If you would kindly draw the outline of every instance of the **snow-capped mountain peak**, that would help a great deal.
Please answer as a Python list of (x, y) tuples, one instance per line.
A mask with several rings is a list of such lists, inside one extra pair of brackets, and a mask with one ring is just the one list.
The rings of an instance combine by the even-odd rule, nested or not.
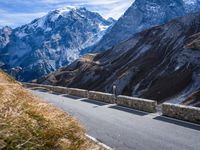
[(72, 11), (78, 9), (77, 7), (71, 6), (64, 6), (66, 7), (59, 8), (55, 10), (53, 11), (55, 11), (62, 15), (64, 13)]
[(67, 6), (65, 7), (59, 8), (50, 12), (49, 12), (47, 16), (52, 19), (50, 20), (52, 21), (56, 21), (54, 20), (59, 19), (57, 18), (61, 16), (64, 17), (68, 17), (66, 16), (70, 15), (70, 13), (76, 12), (80, 9), (82, 9), (77, 7), (71, 6)]
[[(115, 22), (113, 21), (105, 19), (96, 12), (91, 12), (85, 8), (67, 7), (63, 8), (57, 9), (50, 12), (46, 15), (40, 18), (34, 20), (30, 23), (17, 28), (13, 30), (12, 34), (6, 38), (6, 42), (2, 45), (0, 40), (0, 57), (4, 64), (8, 64), (7, 69), (18, 67), (21, 67), (23, 71), (21, 72), (20, 76), (21, 80), (28, 81), (40, 77), (45, 74), (52, 72), (59, 68), (72, 62), (89, 51), (91, 46), (97, 43), (106, 32), (109, 27)], [(6, 53), (6, 55), (2, 54), (1, 53)]]
[(110, 31), (105, 34), (101, 41), (97, 44), (96, 49), (96, 51), (105, 50), (115, 45), (128, 39), (134, 35), (134, 34), (149, 28), (166, 23), (171, 20), (177, 17), (183, 16), (189, 13), (196, 12), (200, 10), (200, 0), (135, 0), (135, 1), (132, 5), (125, 13), (115, 24)]
[[(45, 31), (46, 32), (50, 31), (56, 26), (55, 23), (56, 22), (62, 22), (62, 20), (71, 20), (68, 22), (65, 23), (71, 23), (70, 21), (81, 20), (86, 19), (84, 20), (89, 21), (99, 25), (100, 29), (101, 32), (102, 30), (102, 26), (104, 26), (106, 30), (110, 25), (114, 23), (116, 21), (112, 18), (110, 18), (107, 20), (105, 19), (97, 13), (96, 12), (92, 12), (83, 7), (77, 7), (67, 6), (62, 8), (61, 8), (51, 11), (46, 15), (40, 18), (38, 18), (34, 20), (30, 23), (26, 25), (21, 27), (21, 30), (23, 27), (23, 30), (27, 30), (27, 27), (30, 31), (30, 29), (35, 30), (38, 28), (39, 28)], [(20, 35), (23, 37), (27, 33), (24, 33)]]

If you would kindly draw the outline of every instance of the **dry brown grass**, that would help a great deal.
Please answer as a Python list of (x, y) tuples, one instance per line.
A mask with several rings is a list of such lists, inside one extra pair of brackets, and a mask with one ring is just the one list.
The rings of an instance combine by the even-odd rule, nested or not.
[(65, 113), (46, 103), (40, 100), (27, 91), (18, 83), (5, 74), (0, 71), (0, 149), (7, 150), (71, 150), (97, 150), (102, 149), (91, 142), (85, 137), (85, 133), (84, 129), (80, 126), (78, 122), (72, 118), (69, 114)]

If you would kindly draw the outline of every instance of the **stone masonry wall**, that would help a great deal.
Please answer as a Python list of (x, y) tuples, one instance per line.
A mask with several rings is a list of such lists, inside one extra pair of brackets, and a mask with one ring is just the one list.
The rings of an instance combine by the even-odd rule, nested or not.
[[(115, 98), (113, 94), (98, 92), (94, 91), (90, 91), (79, 89), (62, 87), (56, 86), (44, 85), (29, 83), (23, 83), (24, 87), (31, 88), (42, 88), (55, 92), (77, 96), (83, 98), (87, 98), (91, 99), (108, 103), (115, 103), (119, 105), (139, 110), (152, 113), (157, 112), (156, 107), (157, 107), (157, 103), (156, 101), (138, 98), (125, 96), (120, 95)], [(162, 106), (162, 112), (164, 116), (166, 116), (174, 118), (192, 122), (200, 124), (200, 108), (193, 107), (181, 105), (177, 105), (168, 103), (164, 103)]]
[(166, 116), (174, 118), (183, 120), (192, 122), (200, 124), (200, 108), (188, 106), (181, 105), (177, 105), (168, 103), (164, 103), (162, 106), (162, 111), (164, 116)]
[(89, 97), (88, 96), (88, 92), (89, 91), (80, 89), (72, 88), (68, 88), (68, 93), (67, 94), (80, 97), (85, 98)]
[(89, 91), (88, 98), (91, 99), (92, 99), (104, 102), (109, 103), (115, 103), (115, 99), (113, 94), (99, 92), (93, 91)]
[(120, 105), (132, 108), (139, 110), (153, 113), (157, 111), (156, 110), (157, 102), (155, 101), (138, 98), (125, 96), (120, 95), (120, 96), (117, 97), (117, 104)]

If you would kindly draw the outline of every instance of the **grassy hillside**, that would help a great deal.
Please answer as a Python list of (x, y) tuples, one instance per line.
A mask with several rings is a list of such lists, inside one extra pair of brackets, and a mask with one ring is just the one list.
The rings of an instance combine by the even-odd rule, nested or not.
[(42, 101), (25, 90), (21, 85), (1, 71), (0, 72), (0, 149), (7, 150), (71, 150), (97, 150), (101, 149), (96, 145), (90, 142), (84, 135), (85, 134), (84, 129), (80, 126), (78, 122), (69, 115)]

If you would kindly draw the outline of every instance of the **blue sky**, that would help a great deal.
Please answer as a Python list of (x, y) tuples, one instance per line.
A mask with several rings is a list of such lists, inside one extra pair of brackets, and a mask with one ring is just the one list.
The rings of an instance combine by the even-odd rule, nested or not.
[(85, 7), (89, 10), (93, 11), (98, 12), (103, 16), (106, 18), (111, 17), (118, 19), (133, 2), (135, 0), (0, 0), (0, 27), (2, 27), (6, 25), (13, 27), (13, 28), (24, 24), (28, 23), (34, 19), (40, 17), (44, 15), (50, 11), (55, 9), (60, 8), (67, 6), (72, 6)]

